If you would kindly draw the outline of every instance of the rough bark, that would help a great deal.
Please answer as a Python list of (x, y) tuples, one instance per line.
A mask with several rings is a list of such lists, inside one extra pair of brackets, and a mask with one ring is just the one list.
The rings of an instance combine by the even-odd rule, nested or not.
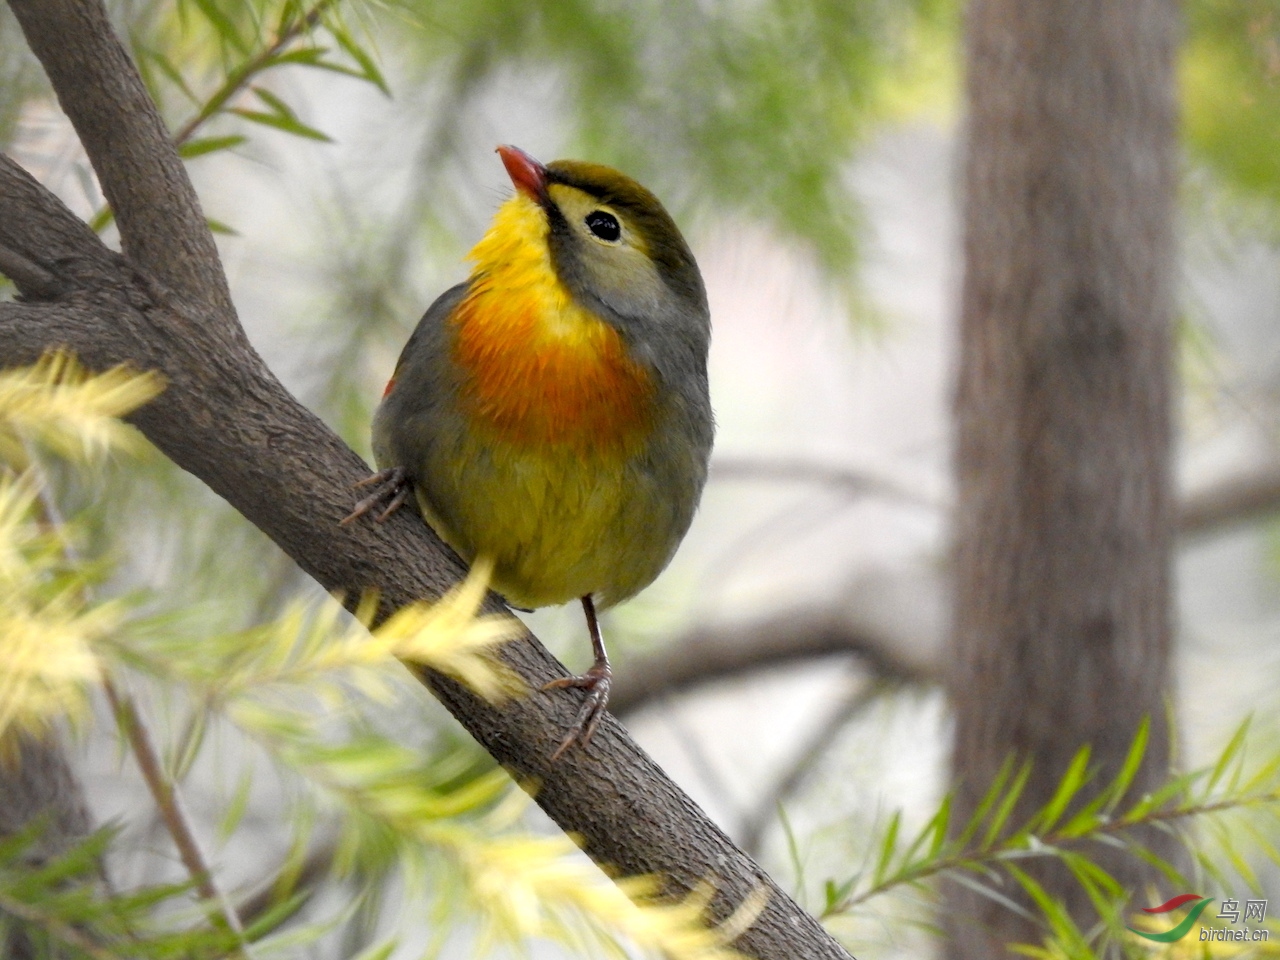
[[(1035, 772), (1012, 820), (1020, 823), (1045, 804), (1075, 751), (1090, 743), (1099, 784), (1115, 774), (1143, 717), (1154, 724), (1151, 745), (1132, 792), (1142, 793), (1168, 772), (1165, 695), (1170, 637), (1170, 553), (1174, 529), (1170, 467), (1170, 405), (1175, 153), (1174, 57), (1177, 12), (1173, 0), (972, 0), (967, 27), (969, 117), (964, 171), (964, 263), (958, 379), (955, 399), (957, 503), (951, 692), (956, 713), (953, 765), (958, 784), (955, 817), (965, 819), (1009, 754), (1031, 761)], [(954, 885), (947, 890), (948, 957), (967, 960), (1005, 955), (1008, 942), (1042, 940), (1040, 928), (990, 899)], [(1093, 914), (1084, 893), (1061, 867), (1044, 863), (1035, 875), (1086, 926)], [(1131, 890), (1150, 877), (1140, 863), (1109, 848), (1089, 850)]]
[[(87, 0), (11, 0), (11, 6), (85, 147), (120, 226), (124, 255), (109, 252), (86, 226), (12, 162), (0, 156), (0, 245), (26, 303), (0, 304), (0, 364), (28, 364), (53, 345), (67, 346), (95, 370), (122, 363), (163, 372), (167, 391), (131, 418), (147, 437), (180, 466), (199, 477), (268, 535), (326, 589), (354, 599), (376, 586), (385, 612), (422, 597), (437, 597), (460, 577), (462, 565), (411, 511), (402, 511), (383, 527), (368, 523), (337, 526), (352, 504), (351, 484), (368, 474), (368, 466), (282, 387), (250, 346), (235, 316), (218, 259), (191, 185), (131, 62), (111, 31), (101, 4)], [(539, 805), (611, 873), (662, 875), (673, 892), (687, 891), (709, 879), (718, 890), (710, 912), (720, 920), (760, 888), (769, 895), (762, 914), (734, 945), (758, 958), (848, 958), (847, 953), (715, 827), (609, 717), (587, 749), (573, 750), (554, 765), (549, 759), (577, 709), (574, 694), (528, 695), (494, 707), (442, 675), (421, 671), (422, 680), (482, 745), (532, 791)], [(567, 673), (531, 634), (509, 644), (505, 657), (532, 688)], [(486, 608), (502, 609), (492, 596)]]

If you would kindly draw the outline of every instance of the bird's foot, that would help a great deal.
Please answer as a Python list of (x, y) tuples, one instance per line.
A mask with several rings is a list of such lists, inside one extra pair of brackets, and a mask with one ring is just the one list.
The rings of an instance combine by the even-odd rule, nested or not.
[(573, 687), (587, 690), (587, 695), (568, 733), (551, 758), (552, 762), (558, 760), (575, 742), (585, 747), (590, 741), (605, 714), (612, 682), (612, 673), (609, 663), (605, 660), (594, 665), (582, 675), (554, 680), (542, 686), (541, 691)]
[(379, 471), (353, 485), (353, 490), (374, 485), (372, 493), (355, 504), (353, 511), (340, 522), (343, 527), (376, 508), (383, 507), (375, 517), (376, 522), (381, 523), (385, 521), (406, 502), (412, 490), (412, 483), (404, 467), (395, 467)]

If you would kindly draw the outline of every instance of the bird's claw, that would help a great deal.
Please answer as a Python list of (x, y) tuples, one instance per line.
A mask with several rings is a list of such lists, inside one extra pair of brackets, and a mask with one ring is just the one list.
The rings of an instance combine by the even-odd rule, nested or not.
[(548, 682), (541, 687), (542, 691), (572, 687), (585, 689), (587, 694), (567, 734), (551, 757), (551, 761), (555, 763), (575, 742), (584, 747), (589, 743), (605, 714), (612, 682), (612, 672), (607, 661), (595, 665), (581, 676), (562, 678)]
[(375, 522), (383, 523), (406, 502), (412, 489), (412, 484), (404, 467), (393, 467), (376, 472), (353, 485), (353, 489), (375, 485), (371, 494), (356, 503), (352, 512), (341, 521), (340, 525), (345, 526), (379, 506), (385, 503), (385, 508), (375, 516)]

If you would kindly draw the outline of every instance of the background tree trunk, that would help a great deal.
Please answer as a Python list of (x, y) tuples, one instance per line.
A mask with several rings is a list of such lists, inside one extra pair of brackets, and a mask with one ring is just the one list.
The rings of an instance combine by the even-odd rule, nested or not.
[[(1173, 0), (972, 0), (967, 25), (969, 125), (963, 174), (965, 262), (956, 399), (956, 577), (951, 686), (956, 715), (953, 763), (958, 785), (956, 819), (967, 818), (1010, 753), (1033, 764), (1033, 776), (1010, 823), (1020, 825), (1047, 801), (1078, 747), (1091, 744), (1097, 785), (1116, 775), (1142, 717), (1153, 720), (1151, 747), (1132, 791), (1142, 792), (1158, 782), (1169, 766), (1165, 696), (1170, 639), (1171, 447), (1171, 348), (1176, 168), (1174, 62), (1177, 16)], [(952, 885), (947, 892), (948, 958), (987, 958), (1004, 955), (1006, 943), (1044, 938), (1035, 924), (978, 893)], [(1088, 899), (1063, 867), (1044, 863), (1032, 873), (1084, 924), (1092, 917)], [(1131, 890), (1149, 879), (1139, 864), (1098, 848), (1089, 852)]]

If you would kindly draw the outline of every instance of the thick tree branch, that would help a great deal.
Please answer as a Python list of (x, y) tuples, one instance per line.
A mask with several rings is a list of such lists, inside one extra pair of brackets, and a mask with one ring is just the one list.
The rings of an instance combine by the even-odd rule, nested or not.
[[(174, 462), (199, 477), (267, 534), (326, 589), (354, 600), (373, 587), (381, 591), (382, 613), (424, 597), (437, 597), (460, 577), (463, 567), (415, 514), (402, 510), (386, 524), (337, 525), (351, 507), (351, 485), (368, 473), (367, 465), (281, 386), (247, 342), (230, 306), (212, 242), (195, 235), (206, 230), (189, 184), (137, 75), (94, 2), (14, 0), (14, 9), (82, 137), (120, 224), (126, 257), (112, 253), (58, 201), (9, 160), (0, 157), (0, 246), (57, 278), (58, 295), (15, 276), (22, 294), (41, 303), (0, 304), (0, 357), (7, 366), (30, 363), (51, 346), (68, 346), (95, 370), (122, 363), (159, 371), (169, 380), (165, 393), (131, 419)], [(523, 784), (536, 786), (535, 800), (597, 860), (615, 874), (660, 874), (674, 892), (688, 891), (710, 879), (718, 891), (710, 912), (720, 920), (761, 886), (770, 894), (764, 912), (734, 945), (758, 958), (847, 958), (845, 951), (737, 848), (631, 740), (618, 723), (609, 717), (588, 748), (572, 751), (554, 765), (548, 760), (577, 710), (573, 694), (528, 695), (495, 708), (445, 676), (420, 671), (421, 678), (474, 737)], [(527, 633), (506, 647), (506, 658), (532, 689), (567, 672), (533, 637)], [(488, 610), (502, 609), (496, 598), (489, 597)]]

